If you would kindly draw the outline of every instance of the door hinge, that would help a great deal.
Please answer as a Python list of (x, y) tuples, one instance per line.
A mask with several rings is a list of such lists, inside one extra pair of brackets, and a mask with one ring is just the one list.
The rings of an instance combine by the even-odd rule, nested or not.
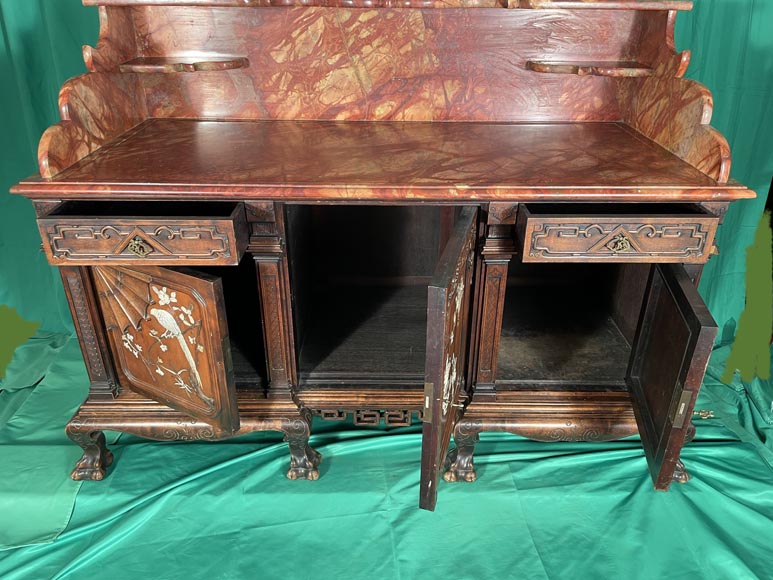
[(434, 383), (425, 382), (424, 391), (424, 410), (422, 420), (427, 423), (432, 423), (432, 400), (434, 389)]
[(683, 427), (687, 416), (687, 411), (694, 392), (686, 390), (682, 392), (673, 421), (673, 427), (678, 429)]

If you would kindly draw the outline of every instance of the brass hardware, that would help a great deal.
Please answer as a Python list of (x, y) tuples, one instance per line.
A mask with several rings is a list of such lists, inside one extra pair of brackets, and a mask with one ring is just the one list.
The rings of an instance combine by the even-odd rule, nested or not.
[(422, 418), (422, 421), (430, 423), (432, 422), (432, 399), (434, 388), (434, 384), (427, 382), (424, 389), (424, 410)]
[(628, 237), (621, 233), (620, 233), (607, 243), (606, 246), (608, 248), (614, 253), (621, 253), (634, 251), (631, 243)]
[(714, 412), (711, 410), (701, 409), (702, 410), (698, 410), (694, 411), (693, 416), (697, 416), (701, 419), (711, 419), (715, 417)]
[(693, 391), (686, 390), (682, 392), (673, 421), (673, 427), (678, 429), (683, 427), (687, 416), (686, 412), (693, 395)]
[(139, 236), (135, 236), (129, 243), (127, 246), (128, 250), (136, 255), (141, 258), (145, 258), (153, 251), (151, 247)]

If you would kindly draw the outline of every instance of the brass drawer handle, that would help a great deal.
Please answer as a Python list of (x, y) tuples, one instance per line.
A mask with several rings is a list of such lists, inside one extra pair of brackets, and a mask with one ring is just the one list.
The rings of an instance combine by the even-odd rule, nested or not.
[(153, 251), (151, 247), (139, 236), (135, 236), (129, 243), (127, 246), (127, 249), (136, 255), (141, 258), (145, 258)]
[(623, 253), (635, 251), (631, 243), (630, 239), (626, 236), (624, 234), (620, 233), (607, 243), (607, 247), (614, 253)]

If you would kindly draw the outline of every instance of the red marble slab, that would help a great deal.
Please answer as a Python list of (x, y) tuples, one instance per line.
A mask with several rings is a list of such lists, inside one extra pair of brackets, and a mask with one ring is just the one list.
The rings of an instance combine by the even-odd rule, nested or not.
[(17, 191), (56, 192), (67, 195), (85, 191), (121, 193), (159, 191), (196, 193), (329, 198), (432, 197), (508, 198), (540, 190), (545, 195), (571, 198), (576, 189), (591, 193), (616, 191), (635, 200), (660, 193), (673, 199), (688, 189), (708, 200), (747, 196), (738, 186), (721, 185), (629, 127), (619, 123), (475, 123), (291, 121), (202, 121), (179, 119), (151, 119), (68, 169), (49, 182), (29, 181), (20, 185)]
[(405, 120), (528, 121), (620, 120), (615, 81), (611, 78), (539, 74), (527, 69), (526, 61), (544, 59), (569, 62), (614, 62), (636, 60), (641, 42), (656, 42), (655, 36), (641, 41), (639, 31), (647, 15), (622, 11), (450, 10), (288, 8), (273, 10), (222, 8), (167, 8), (148, 6), (131, 9), (142, 58), (186, 56), (189, 51), (245, 56), (251, 66), (241, 70), (190, 75), (142, 75), (150, 116), (268, 119)]

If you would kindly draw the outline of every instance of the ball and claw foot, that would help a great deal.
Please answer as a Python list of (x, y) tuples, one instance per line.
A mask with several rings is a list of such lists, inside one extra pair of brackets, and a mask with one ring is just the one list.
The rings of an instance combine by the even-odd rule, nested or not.
[(299, 479), (316, 480), (319, 478), (319, 472), (317, 468), (322, 460), (322, 455), (306, 443), (302, 453), (296, 453), (291, 450), (291, 466), (286, 475), (288, 479), (295, 480)]
[(474, 482), (476, 479), (476, 474), (473, 462), (473, 457), (472, 452), (466, 453), (459, 453), (459, 449), (453, 449), (448, 455), (447, 461), (448, 469), (444, 475), (445, 482)]
[(681, 460), (677, 460), (673, 476), (673, 481), (679, 483), (683, 484), (689, 481), (691, 476), (685, 467)]
[(318, 466), (322, 459), (321, 455), (309, 445), (312, 419), (311, 412), (304, 408), (300, 410), (299, 416), (284, 420), (282, 430), (285, 434), (285, 439), (288, 444), (291, 457), (291, 465), (285, 477), (292, 480), (304, 479), (309, 480), (317, 480), (319, 476)]
[(71, 473), (71, 479), (78, 481), (101, 481), (105, 477), (107, 469), (113, 462), (113, 453), (107, 449), (104, 433), (98, 431), (89, 433), (68, 433), (71, 439), (80, 445), (85, 452)]

